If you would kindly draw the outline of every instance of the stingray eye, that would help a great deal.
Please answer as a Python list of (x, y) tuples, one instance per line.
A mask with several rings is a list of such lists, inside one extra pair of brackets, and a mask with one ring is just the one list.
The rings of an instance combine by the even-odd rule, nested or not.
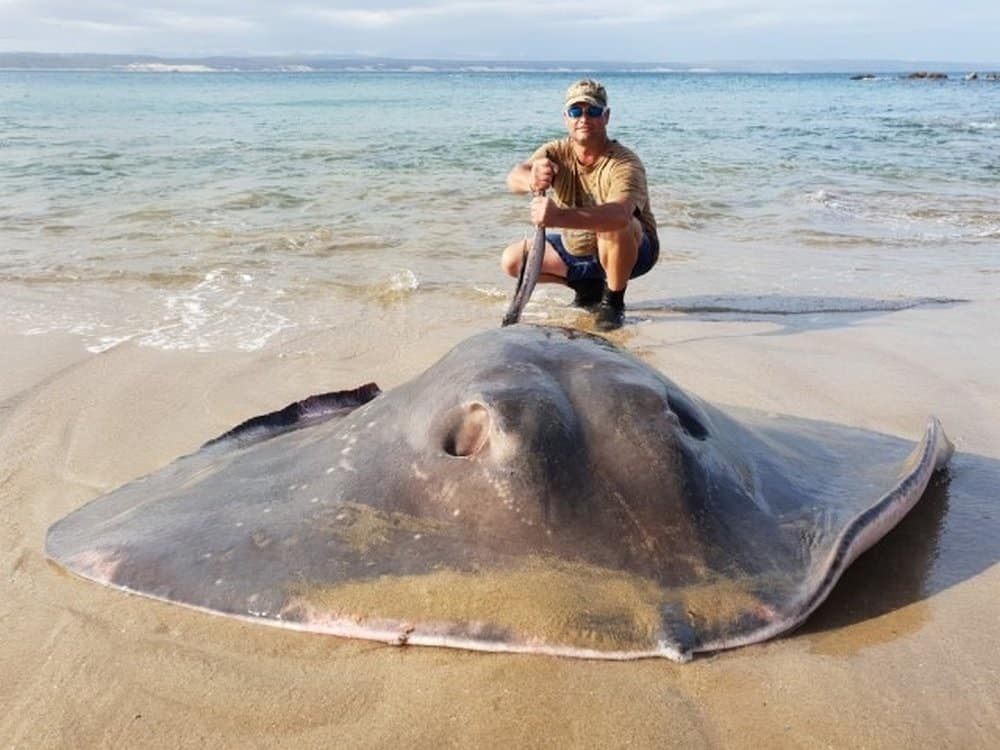
[(465, 405), (462, 409), (458, 419), (450, 431), (445, 435), (444, 449), (447, 454), (458, 457), (474, 456), (484, 449), (488, 441), (492, 420), (490, 413), (486, 406), (477, 402)]
[(695, 408), (691, 403), (672, 394), (667, 394), (667, 400), (668, 406), (672, 412), (676, 415), (682, 428), (693, 437), (699, 440), (704, 440), (708, 435), (708, 430), (696, 414)]

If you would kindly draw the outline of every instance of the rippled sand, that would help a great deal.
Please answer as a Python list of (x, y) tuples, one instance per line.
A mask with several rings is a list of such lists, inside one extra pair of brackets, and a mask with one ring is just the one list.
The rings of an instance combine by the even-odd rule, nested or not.
[[(992, 299), (881, 311), (734, 313), (671, 309), (637, 283), (632, 324), (615, 338), (689, 389), (713, 401), (768, 409), (917, 438), (929, 411), (938, 414), (957, 449), (951, 468), (896, 531), (859, 560), (804, 628), (784, 638), (679, 665), (659, 660), (613, 663), (385, 646), (254, 626), (124, 594), (70, 577), (43, 558), (44, 531), (51, 523), (98, 494), (161, 466), (240, 421), (308, 394), (374, 380), (387, 389), (422, 370), (461, 338), (498, 323), (504, 299), (449, 316), (432, 291), (420, 291), (352, 335), (339, 328), (250, 353), (166, 351), (126, 342), (99, 353), (88, 352), (78, 336), (56, 333), (28, 337), (0, 332), (6, 365), (0, 373), (0, 666), (0, 746), (20, 748), (107, 747), (736, 747), (995, 747), (1000, 745), (1000, 509), (1000, 361), (994, 335), (1000, 304)], [(546, 291), (531, 315), (586, 325)]]

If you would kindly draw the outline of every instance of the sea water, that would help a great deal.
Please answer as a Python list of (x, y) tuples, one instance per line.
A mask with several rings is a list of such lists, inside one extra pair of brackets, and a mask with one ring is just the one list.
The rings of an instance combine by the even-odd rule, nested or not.
[[(124, 341), (168, 349), (251, 350), (282, 345), (314, 330), (342, 330), (346, 337), (378, 336), (404, 325), (408, 337), (446, 321), (500, 319), (513, 286), (497, 262), (502, 246), (529, 233), (527, 198), (506, 192), (505, 173), (542, 142), (562, 135), (562, 93), (580, 72), (366, 72), (182, 73), (1, 71), (0, 76), (0, 320), (8, 333), (73, 332), (96, 352)], [(889, 75), (859, 82), (846, 75), (596, 73), (610, 91), (610, 134), (637, 152), (645, 163), (663, 248), (660, 265), (630, 286), (629, 303), (634, 309), (712, 295), (730, 299), (872, 299), (899, 305), (913, 298), (995, 297), (1000, 271), (1000, 84), (986, 81), (912, 81)], [(558, 289), (538, 290), (528, 318), (558, 316), (568, 297)]]

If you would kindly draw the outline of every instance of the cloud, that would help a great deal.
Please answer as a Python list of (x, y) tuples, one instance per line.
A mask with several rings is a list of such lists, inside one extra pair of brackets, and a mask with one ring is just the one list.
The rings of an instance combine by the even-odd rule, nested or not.
[(168, 11), (153, 11), (147, 14), (153, 26), (166, 30), (199, 33), (237, 34), (255, 32), (261, 28), (261, 24), (255, 21), (235, 16), (201, 16), (180, 14)]
[(786, 27), (819, 26), (839, 26), (861, 22), (870, 15), (867, 11), (841, 6), (830, 8), (809, 7), (807, 3), (796, 4), (795, 9), (775, 7), (774, 2), (767, 7), (753, 7), (750, 3), (733, 0), (706, 1), (696, 3), (672, 3), (668, 6), (655, 6), (640, 4), (628, 12), (608, 14), (606, 6), (592, 15), (582, 15), (568, 19), (565, 23), (588, 28), (601, 27), (610, 28), (626, 26), (647, 27), (653, 25), (678, 24), (697, 25), (703, 30), (749, 30)]
[(0, 48), (44, 51), (155, 52), (162, 54), (241, 54), (350, 53), (364, 49), (376, 55), (418, 58), (443, 57), (586, 60), (645, 60), (766, 59), (789, 57), (965, 56), (987, 60), (996, 57), (996, 45), (989, 32), (1000, 24), (1000, 4), (992, 0), (951, 0), (947, 14), (927, 0), (894, 0), (877, 4), (867, 0), (541, 0), (256, 0), (147, 0), (0, 0)]
[(128, 34), (150, 31), (150, 27), (128, 24), (101, 22), (84, 19), (60, 18), (41, 18), (41, 23), (70, 30), (89, 32), (95, 32), (101, 34)]
[(567, 13), (574, 12), (581, 6), (577, 3), (563, 2), (507, 2), (503, 0), (456, 0), (449, 2), (435, 2), (402, 6), (334, 8), (323, 6), (297, 6), (293, 12), (303, 16), (342, 26), (370, 29), (374, 29), (400, 25), (418, 20), (444, 20), (452, 17), (456, 22), (467, 21), (473, 16), (494, 16), (506, 18), (519, 17), (560, 17)]
[(339, 27), (366, 30), (384, 30), (420, 22), (461, 25), (474, 34), (481, 31), (481, 24), (488, 22), (510, 25), (518, 23), (556, 29), (571, 29), (575, 27), (637, 27), (685, 21), (711, 23), (715, 28), (748, 29), (801, 25), (845, 24), (859, 22), (872, 16), (867, 5), (855, 0), (832, 4), (826, 0), (763, 2), (756, 0), (678, 0), (667, 3), (644, 0), (619, 0), (611, 5), (605, 0), (534, 2), (526, 0), (432, 0), (423, 3), (418, 0), (407, 4), (386, 2), (376, 5), (347, 5), (339, 8), (311, 5), (293, 6), (291, 13)]

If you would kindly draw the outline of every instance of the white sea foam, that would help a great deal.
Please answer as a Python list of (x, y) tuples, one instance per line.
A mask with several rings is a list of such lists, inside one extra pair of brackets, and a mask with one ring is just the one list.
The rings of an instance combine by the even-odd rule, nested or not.
[(102, 336), (97, 338), (96, 342), (90, 344), (85, 347), (87, 351), (97, 354), (110, 350), (121, 344), (126, 342), (134, 338), (135, 334), (127, 334), (120, 336)]
[(468, 66), (462, 66), (458, 68), (459, 72), (478, 73), (525, 73), (536, 72), (536, 69), (528, 67), (523, 67), (500, 65), (470, 65)]
[(198, 64), (143, 63), (133, 63), (120, 66), (115, 66), (117, 69), (129, 72), (148, 72), (159, 73), (166, 72), (191, 73), (220, 72), (219, 69), (204, 65)]
[(394, 292), (405, 291), (414, 291), (418, 289), (420, 285), (417, 277), (414, 272), (408, 269), (404, 269), (390, 276), (389, 283), (389, 289)]
[(167, 295), (164, 301), (166, 323), (135, 338), (140, 345), (164, 349), (207, 351), (234, 346), (237, 350), (250, 351), (260, 349), (276, 334), (295, 325), (289, 318), (253, 300), (254, 276), (246, 273), (235, 273), (219, 268), (206, 274), (203, 281), (183, 293)]
[(512, 292), (508, 291), (505, 291), (497, 287), (476, 285), (473, 288), (476, 292), (494, 299), (506, 297)]
[(81, 337), (88, 352), (101, 353), (128, 341), (140, 346), (169, 350), (215, 351), (220, 350), (254, 351), (263, 348), (277, 335), (300, 324), (274, 308), (283, 304), (283, 290), (267, 290), (262, 294), (251, 274), (218, 269), (205, 274), (203, 280), (185, 290), (164, 290), (142, 305), (122, 314), (118, 306), (108, 309), (98, 300), (76, 300), (72, 310), (62, 309), (58, 300), (37, 300), (27, 303), (7, 305), (3, 315), (7, 321), (20, 324), (20, 331), (26, 335), (40, 335), (57, 332), (67, 333)]
[(827, 190), (823, 189), (818, 189), (814, 191), (808, 192), (805, 197), (808, 202), (818, 203), (824, 205), (828, 205), (835, 204), (835, 200)]
[(804, 194), (804, 200), (816, 217), (813, 228), (821, 233), (833, 231), (840, 238), (848, 228), (854, 236), (870, 241), (890, 240), (935, 243), (952, 240), (967, 241), (993, 237), (1000, 217), (990, 199), (972, 194), (959, 201), (952, 199), (939, 205), (929, 204), (923, 192), (873, 191), (854, 191), (818, 189)]

